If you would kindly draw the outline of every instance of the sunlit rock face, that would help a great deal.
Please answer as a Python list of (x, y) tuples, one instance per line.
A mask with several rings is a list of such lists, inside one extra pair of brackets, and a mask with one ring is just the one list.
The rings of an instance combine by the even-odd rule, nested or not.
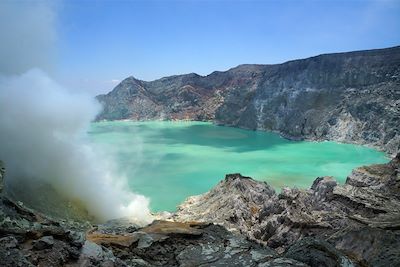
[(400, 153), (392, 161), (386, 164), (381, 164), (359, 167), (352, 172), (344, 185), (338, 185), (332, 177), (321, 177), (316, 179), (309, 190), (304, 190), (293, 188), (283, 188), (279, 194), (275, 193), (268, 184), (237, 174), (229, 175), (214, 188), (205, 194), (189, 198), (171, 218), (178, 221), (190, 221), (194, 220), (218, 223), (245, 234), (249, 237), (265, 244), (281, 253), (286, 252), (286, 256), (304, 262), (313, 266), (331, 266), (317, 264), (315, 260), (320, 252), (316, 253), (308, 259), (302, 258), (314, 249), (323, 246), (322, 242), (311, 239), (303, 239), (309, 237), (322, 239), (329, 242), (324, 252), (335, 250), (332, 245), (341, 251), (350, 255), (359, 262), (367, 262), (373, 266), (387, 266), (400, 264), (398, 249), (400, 245)]
[(400, 139), (399, 135), (400, 115), (400, 46), (386, 49), (330, 54), (273, 65), (242, 65), (224, 72), (214, 72), (206, 76), (191, 74), (172, 76), (149, 82), (141, 81), (131, 77), (124, 80), (108, 94), (97, 97), (104, 107), (103, 112), (98, 116), (98, 120), (134, 119), (138, 120), (169, 119), (210, 120), (220, 124), (252, 129), (274, 130), (291, 139), (332, 140), (373, 145), (393, 154), (399, 150)]

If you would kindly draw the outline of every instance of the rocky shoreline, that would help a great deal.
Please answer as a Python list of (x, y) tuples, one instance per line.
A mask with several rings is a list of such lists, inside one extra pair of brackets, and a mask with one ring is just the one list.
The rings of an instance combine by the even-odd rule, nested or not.
[(216, 71), (206, 76), (201, 76), (194, 73), (167, 77), (148, 82), (139, 80), (133, 77), (128, 77), (107, 94), (97, 96), (98, 100), (104, 108), (96, 120), (119, 120), (123, 119), (140, 120), (187, 120), (210, 121), (220, 125), (239, 127), (247, 129), (272, 131), (280, 134), (286, 138), (297, 140), (328, 140), (366, 145), (379, 149), (391, 155), (396, 155), (400, 150), (400, 46), (390, 48), (321, 55), (305, 59), (291, 61), (274, 65), (262, 65), (246, 64), (222, 72)]
[(331, 177), (318, 177), (309, 190), (285, 188), (278, 195), (268, 184), (256, 181), (238, 174), (229, 175), (208, 193), (190, 198), (180, 206), (180, 210), (172, 217), (180, 221), (189, 221), (193, 220), (218, 223), (230, 229), (235, 229), (252, 239), (262, 243), (282, 253), (299, 240), (308, 237), (314, 237), (327, 241), (338, 249), (353, 257), (358, 263), (370, 266), (396, 266), (400, 264), (398, 251), (396, 251), (400, 244), (400, 154), (389, 163), (366, 166), (355, 169), (348, 177), (344, 185), (340, 185)]
[(400, 153), (389, 163), (361, 167), (352, 171), (344, 185), (338, 185), (332, 177), (318, 177), (309, 190), (285, 188), (278, 194), (266, 183), (236, 174), (227, 175), (217, 186), (205, 194), (188, 198), (174, 214), (159, 214), (160, 219), (145, 227), (140, 227), (127, 219), (114, 220), (102, 224), (53, 218), (29, 208), (1, 194), (0, 205), (0, 262), (5, 266), (280, 266), (400, 266), (400, 256), (398, 252), (400, 245)]

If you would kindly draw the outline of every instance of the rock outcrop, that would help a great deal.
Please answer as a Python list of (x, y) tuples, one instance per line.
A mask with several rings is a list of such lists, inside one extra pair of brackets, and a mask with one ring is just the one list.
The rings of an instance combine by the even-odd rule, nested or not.
[[(256, 266), (261, 267), (274, 266), (278, 267), (337, 266), (355, 266), (355, 261), (328, 243), (315, 238), (300, 240), (284, 253), (279, 253), (266, 245), (250, 239), (236, 231), (229, 231), (223, 226), (211, 223), (193, 222), (155, 221), (146, 227), (140, 227), (127, 219), (113, 220), (103, 224), (96, 225), (89, 222), (55, 218), (26, 207), (22, 202), (16, 202), (0, 193), (0, 264), (5, 267), (26, 266), (67, 266), (71, 267), (98, 266), (144, 266)], [(244, 178), (238, 175), (229, 176), (225, 182), (230, 183), (230, 187), (236, 195), (243, 195), (242, 199), (212, 195), (210, 199), (216, 197), (219, 201), (214, 208), (225, 202), (238, 202), (236, 209), (241, 209), (246, 205), (257, 206), (263, 205), (264, 194), (272, 197), (275, 193), (266, 184), (261, 185), (250, 178)], [(236, 219), (232, 225), (246, 225), (243, 216), (254, 216), (260, 210), (253, 210), (249, 213), (235, 213)], [(253, 228), (249, 227), (244, 230), (250, 233)], [(223, 220), (223, 216), (218, 218), (214, 216), (215, 220)], [(222, 190), (216, 194), (226, 194)], [(203, 212), (202, 216), (207, 216), (207, 212)]]
[[(332, 256), (332, 262), (338, 259), (336, 251), (342, 251), (356, 262), (370, 266), (400, 266), (400, 255), (398, 251), (400, 244), (400, 153), (390, 163), (367, 166), (355, 169), (348, 178), (344, 185), (338, 185), (332, 177), (321, 177), (316, 179), (309, 190), (284, 188), (279, 194), (275, 193), (269, 185), (263, 182), (258, 182), (238, 174), (229, 175), (208, 193), (198, 196), (191, 197), (181, 205), (177, 213), (173, 215), (172, 219), (180, 221), (189, 221), (193, 220), (218, 223), (230, 229), (235, 229), (252, 239), (265, 244), (288, 257), (296, 259), (313, 266), (323, 266), (318, 263), (318, 258), (323, 257), (326, 262), (325, 254)], [(312, 252), (315, 248), (319, 249), (323, 245), (324, 252)], [(307, 248), (308, 253), (302, 250)], [(336, 266), (329, 264), (325, 266)]]
[(208, 193), (188, 199), (175, 214), (169, 215), (168, 220), (158, 220), (142, 228), (127, 219), (114, 220), (98, 225), (89, 222), (54, 218), (29, 208), (0, 193), (0, 262), (2, 266), (224, 266), (394, 266), (400, 265), (399, 250), (400, 242), (400, 154), (389, 163), (361, 167), (354, 170), (344, 185), (339, 185), (330, 177), (317, 178), (309, 190), (285, 188), (278, 194), (268, 184), (235, 174), (229, 175)]
[(104, 106), (103, 112), (98, 116), (98, 120), (109, 120), (130, 119), (139, 120), (162, 119), (183, 119), (212, 121), (218, 124), (253, 129), (275, 131), (288, 138), (295, 139), (322, 140), (332, 140), (371, 145), (392, 154), (399, 152), (400, 140), (400, 47), (383, 49), (321, 55), (314, 57), (273, 65), (242, 65), (224, 72), (214, 72), (206, 76), (191, 74), (172, 76), (149, 82), (141, 81), (131, 77), (124, 80), (108, 94), (96, 97)]
[[(1, 266), (9, 267), (22, 266), (67, 266), (71, 267), (98, 266), (113, 266), (117, 267), (132, 266), (255, 266), (263, 267), (272, 266), (288, 267), (293, 266), (301, 267), (314, 266), (321, 266), (313, 263), (335, 263), (327, 266), (352, 266), (352, 261), (347, 256), (333, 249), (335, 254), (326, 255), (325, 250), (333, 250), (328, 243), (318, 247), (306, 246), (298, 246), (286, 255), (280, 255), (272, 249), (251, 240), (240, 234), (230, 232), (222, 226), (195, 222), (188, 223), (164, 221), (156, 221), (146, 227), (140, 228), (127, 220), (115, 220), (102, 225), (94, 225), (53, 219), (29, 209), (4, 197), (0, 197), (0, 260)], [(319, 255), (319, 261), (311, 261), (307, 255)], [(298, 249), (309, 252), (306, 256), (299, 257)], [(351, 265), (340, 265), (343, 260)]]

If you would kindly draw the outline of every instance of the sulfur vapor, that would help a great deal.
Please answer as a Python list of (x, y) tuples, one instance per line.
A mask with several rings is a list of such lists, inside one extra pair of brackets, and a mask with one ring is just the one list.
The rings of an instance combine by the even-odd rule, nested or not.
[[(52, 20), (42, 19), (54, 13), (53, 8), (44, 2), (36, 3), (10, 2), (6, 1), (0, 4), (1, 13), (7, 14), (7, 24), (3, 24), (4, 16), (0, 20), (0, 32), (8, 40), (0, 45), (0, 54), (7, 55), (0, 65), (0, 159), (4, 161), (7, 170), (6, 177), (6, 188), (23, 188), (28, 184), (44, 183), (50, 185), (62, 196), (82, 204), (92, 216), (99, 220), (104, 220), (122, 217), (128, 217), (141, 225), (151, 221), (149, 201), (146, 197), (132, 193), (128, 188), (126, 179), (114, 173), (112, 160), (89, 144), (87, 133), (91, 122), (102, 107), (90, 96), (67, 90), (49, 77), (45, 71), (50, 66), (49, 57), (43, 49), (53, 43), (55, 34)], [(13, 45), (23, 40), (28, 45), (24, 46)], [(33, 197), (42, 192), (25, 192)]]

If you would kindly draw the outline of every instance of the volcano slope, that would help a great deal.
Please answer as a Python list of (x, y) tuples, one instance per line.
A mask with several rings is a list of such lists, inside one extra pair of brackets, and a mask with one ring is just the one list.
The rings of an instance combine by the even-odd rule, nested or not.
[(99, 120), (119, 120), (123, 119), (144, 120), (163, 119), (167, 120), (180, 119), (213, 121), (218, 124), (251, 129), (274, 131), (290, 139), (329, 140), (370, 145), (393, 155), (399, 152), (400, 140), (400, 46), (391, 48), (321, 55), (274, 65), (241, 65), (224, 72), (216, 71), (206, 76), (201, 76), (194, 73), (167, 77), (149, 82), (128, 77), (107, 94), (96, 96), (104, 108), (97, 118)]

